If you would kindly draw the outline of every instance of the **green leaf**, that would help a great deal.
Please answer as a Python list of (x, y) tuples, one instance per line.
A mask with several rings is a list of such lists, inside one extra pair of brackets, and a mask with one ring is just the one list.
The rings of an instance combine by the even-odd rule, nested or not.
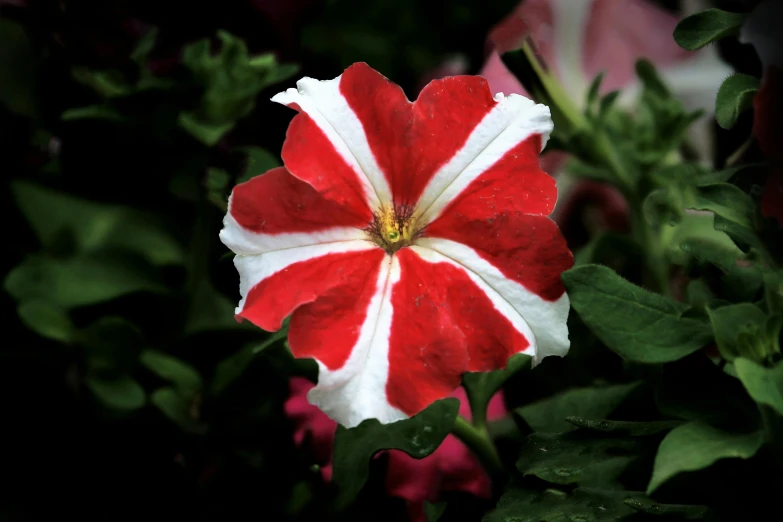
[(729, 361), (733, 361), (738, 357), (754, 355), (754, 346), (749, 346), (745, 339), (748, 335), (760, 342), (764, 341), (764, 330), (767, 320), (767, 315), (759, 308), (751, 303), (739, 303), (732, 305), (725, 306), (715, 309), (707, 309), (709, 317), (713, 327), (716, 343), (722, 356)]
[(2, 71), (3, 79), (0, 83), (0, 103), (13, 113), (23, 116), (32, 117), (36, 115), (37, 66), (38, 58), (22, 25), (8, 19), (0, 19), (0, 71)]
[(156, 276), (143, 266), (121, 256), (102, 254), (90, 254), (67, 259), (55, 259), (42, 256), (30, 256), (21, 264), (10, 271), (4, 282), (5, 290), (17, 300), (44, 299), (65, 309), (101, 303), (126, 295), (139, 292), (166, 293), (167, 289), (160, 282)]
[(61, 119), (65, 121), (70, 121), (88, 119), (93, 119), (113, 121), (123, 121), (124, 119), (123, 115), (113, 108), (105, 105), (92, 105), (90, 106), (81, 107), (66, 110), (61, 116)]
[(247, 152), (247, 165), (242, 175), (237, 178), (236, 184), (245, 182), (254, 177), (265, 173), (265, 172), (281, 165), (279, 159), (264, 149), (257, 147), (245, 147), (243, 150)]
[(82, 67), (77, 67), (72, 70), (72, 74), (75, 80), (91, 88), (102, 97), (109, 98), (123, 97), (133, 93), (133, 87), (127, 84), (121, 73), (113, 70), (95, 71)]
[(437, 401), (426, 409), (411, 418), (384, 425), (375, 419), (368, 419), (350, 430), (339, 425), (335, 436), (333, 462), (333, 481), (339, 491), (338, 504), (345, 506), (358, 494), (368, 477), (370, 458), (379, 451), (390, 449), (398, 449), (417, 459), (423, 458), (434, 452), (449, 433), (454, 424), (459, 408), (459, 401), (452, 398)]
[(652, 478), (647, 489), (647, 494), (651, 494), (665, 482), (679, 473), (707, 468), (720, 459), (729, 458), (750, 458), (758, 451), (763, 441), (763, 432), (757, 432), (746, 434), (731, 434), (699, 422), (691, 422), (678, 427), (669, 432), (660, 445), (655, 460)]
[(154, 405), (167, 417), (175, 423), (182, 429), (190, 433), (201, 434), (206, 433), (206, 427), (198, 421), (198, 411), (194, 406), (193, 397), (183, 395), (179, 390), (171, 387), (164, 387), (157, 390), (150, 395), (150, 402)]
[(533, 433), (526, 438), (516, 465), (519, 471), (525, 475), (532, 475), (552, 484), (566, 485), (577, 484), (584, 486), (597, 486), (606, 487), (616, 484), (619, 476), (638, 455), (643, 448), (642, 440), (627, 437), (615, 438), (591, 437), (589, 432), (580, 431), (556, 434), (548, 433)]
[(185, 335), (193, 335), (201, 332), (214, 331), (225, 331), (238, 330), (251, 331), (258, 329), (247, 321), (240, 323), (234, 318), (236, 302), (231, 300), (221, 293), (217, 291), (208, 279), (201, 279), (197, 284), (196, 290), (191, 297), (187, 322), (185, 326)]
[(760, 79), (753, 76), (740, 73), (735, 73), (727, 78), (721, 85), (718, 91), (716, 101), (716, 118), (720, 126), (725, 129), (729, 129), (734, 126), (741, 113), (752, 106), (753, 99), (760, 86)]
[(178, 118), (178, 124), (195, 138), (208, 146), (213, 146), (229, 131), (233, 128), (235, 122), (219, 123), (203, 122), (194, 112), (181, 112)]
[(147, 59), (150, 53), (153, 49), (158, 35), (158, 29), (154, 27), (145, 32), (145, 33), (139, 40), (135, 48), (129, 57), (141, 67), (145, 67), (146, 65)]
[(647, 363), (659, 363), (677, 360), (703, 347), (712, 340), (711, 329), (706, 323), (698, 319), (682, 317), (691, 308), (684, 304), (647, 291), (630, 283), (608, 268), (597, 265), (588, 265), (570, 269), (562, 275), (572, 306), (586, 324), (604, 344), (623, 357), (633, 361)]
[(659, 503), (647, 498), (640, 497), (626, 499), (625, 504), (642, 513), (663, 517), (674, 517), (673, 520), (700, 520), (706, 518), (710, 513), (710, 507), (701, 505), (686, 505), (664, 504)]
[(562, 432), (573, 428), (566, 419), (571, 416), (590, 418), (604, 418), (609, 415), (639, 386), (640, 382), (635, 383), (597, 387), (588, 387), (571, 389), (514, 410), (535, 432)]
[(203, 39), (184, 48), (182, 62), (191, 73), (196, 83), (204, 89), (198, 109), (179, 113), (179, 123), (181, 127), (208, 146), (216, 144), (235, 124), (237, 120), (248, 115), (254, 108), (256, 97), (262, 89), (289, 76), (296, 70), (290, 66), (282, 67), (277, 64), (275, 56), (270, 53), (250, 58), (245, 41), (221, 30), (217, 33), (222, 46), (216, 54), (211, 52), (209, 40)]
[(140, 362), (150, 370), (162, 378), (175, 384), (177, 388), (184, 396), (188, 397), (192, 395), (202, 388), (202, 380), (200, 375), (196, 369), (186, 362), (159, 351), (147, 349), (143, 351), (140, 356)]
[(41, 336), (49, 339), (66, 343), (71, 341), (76, 330), (66, 311), (44, 300), (36, 299), (24, 301), (20, 304), (17, 310), (19, 317), (26, 326)]
[(696, 196), (696, 200), (690, 207), (699, 210), (709, 210), (744, 227), (751, 228), (755, 206), (751, 198), (744, 192), (736, 186), (728, 183), (717, 183), (700, 187)]
[(758, 266), (746, 259), (744, 253), (730, 240), (717, 242), (711, 239), (703, 239), (692, 237), (681, 242), (679, 246), (681, 250), (690, 254), (701, 263), (709, 263), (719, 268), (726, 276), (729, 286), (740, 291), (745, 299), (752, 299), (762, 285), (762, 273)]
[(655, 189), (650, 192), (643, 202), (643, 210), (645, 218), (649, 224), (654, 226), (667, 225), (672, 226), (676, 225), (683, 219), (684, 213), (684, 203), (682, 191), (672, 187)]
[(676, 363), (663, 366), (659, 379), (655, 397), (660, 412), (666, 416), (692, 421), (700, 421), (730, 431), (747, 431), (754, 428), (758, 421), (758, 412), (755, 404), (745, 392), (740, 381), (724, 372), (704, 355), (697, 353)]
[(779, 363), (775, 366), (771, 368), (766, 368), (746, 358), (739, 358), (734, 361), (735, 369), (739, 378), (750, 396), (758, 403), (772, 407), (779, 415), (783, 415), (783, 364)]
[(76, 341), (84, 347), (89, 371), (94, 372), (110, 371), (116, 374), (116, 370), (129, 371), (135, 368), (139, 354), (145, 343), (141, 333), (138, 328), (128, 321), (120, 317), (110, 316), (105, 316), (92, 323), (78, 334)]
[(601, 84), (605, 75), (603, 71), (594, 78), (587, 92), (586, 104), (584, 105), (589, 108), (598, 98)]
[(610, 433), (614, 435), (637, 437), (655, 435), (664, 431), (668, 431), (682, 424), (682, 421), (661, 421), (643, 422), (621, 421), (599, 420), (592, 420), (576, 417), (568, 417), (566, 421), (579, 428), (604, 433)]
[(36, 185), (24, 182), (15, 182), (12, 187), (18, 206), (43, 244), (47, 246), (54, 245), (64, 230), (73, 233), (78, 250), (93, 251), (106, 248), (120, 248), (134, 252), (156, 265), (178, 264), (184, 262), (184, 253), (178, 242), (166, 232), (154, 216), (128, 207), (101, 204), (77, 198)]
[(489, 403), (492, 398), (507, 380), (512, 376), (529, 365), (532, 359), (528, 355), (519, 353), (512, 356), (508, 361), (505, 369), (488, 372), (468, 372), (463, 375), (463, 384), (471, 406), (471, 411), (473, 412), (474, 422), (478, 422), (483, 423), (486, 419), (482, 418), (486, 411)]
[(134, 380), (126, 375), (121, 376), (115, 379), (103, 379), (92, 375), (87, 377), (86, 382), (87, 386), (100, 401), (107, 407), (111, 409), (126, 411), (131, 411), (143, 407), (146, 401), (146, 396), (143, 388)]
[(234, 354), (223, 360), (218, 364), (215, 373), (211, 386), (211, 392), (214, 394), (219, 394), (242, 374), (255, 356), (274, 344), (286, 338), (288, 331), (284, 328), (270, 335), (270, 337), (260, 344), (251, 344), (244, 347)]
[(443, 514), (447, 506), (446, 502), (431, 503), (431, 502), (425, 500), (424, 511), (425, 515), (428, 522), (437, 522)]
[(635, 71), (645, 89), (662, 98), (667, 98), (670, 96), (670, 92), (668, 88), (664, 83), (658, 74), (653, 63), (646, 59), (638, 59), (635, 64)]
[(624, 504), (624, 500), (634, 497), (634, 494), (620, 490), (605, 490), (590, 488), (577, 488), (568, 494), (557, 490), (549, 489), (541, 492), (513, 483), (504, 493), (495, 509), (483, 518), (481, 522), (602, 522), (626, 520), (626, 516), (635, 512), (632, 508)]
[(674, 30), (674, 38), (678, 45), (688, 50), (693, 51), (701, 48), (714, 41), (738, 32), (746, 16), (744, 13), (733, 13), (717, 9), (708, 9), (689, 16), (680, 21)]

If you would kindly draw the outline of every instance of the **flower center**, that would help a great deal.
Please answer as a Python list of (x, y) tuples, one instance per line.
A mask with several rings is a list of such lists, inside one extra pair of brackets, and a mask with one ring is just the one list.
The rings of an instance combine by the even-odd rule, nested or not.
[(390, 254), (392, 254), (398, 250), (413, 243), (414, 239), (420, 235), (421, 230), (416, 227), (412, 206), (402, 205), (403, 206), (383, 207), (374, 214), (373, 221), (365, 230), (373, 241)]

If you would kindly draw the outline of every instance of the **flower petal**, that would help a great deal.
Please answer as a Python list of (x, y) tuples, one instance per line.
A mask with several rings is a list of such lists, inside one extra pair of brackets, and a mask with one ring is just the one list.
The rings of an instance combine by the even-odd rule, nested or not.
[(496, 135), (488, 135), (482, 123), (496, 108), (497, 104), (493, 98), (484, 79), (473, 76), (456, 76), (432, 81), (424, 87), (415, 102), (409, 102), (401, 89), (365, 64), (355, 64), (343, 74), (340, 85), (341, 92), (363, 125), (370, 146), (379, 167), (389, 182), (395, 205), (412, 205), (418, 202), (424, 190), (449, 164), (455, 155), (464, 148), (469, 138), (478, 132), (485, 143)]
[[(533, 335), (528, 338), (532, 347), (525, 352), (533, 356), (535, 364), (548, 355), (564, 356), (570, 346), (566, 321), (569, 310), (569, 300), (560, 281), (560, 274), (573, 265), (573, 257), (555, 223), (543, 216), (515, 215), (504, 215), (491, 224), (473, 223), (468, 223), (452, 234), (442, 233), (442, 238), (427, 237), (419, 240), (417, 244), (440, 254), (461, 267), (485, 288), (489, 296), (490, 290), (500, 297), (493, 301), (499, 310), (503, 302), (506, 317), (527, 324)], [(458, 237), (461, 242), (450, 239)]]
[(389, 403), (408, 415), (414, 415), (436, 400), (446, 397), (460, 384), (462, 374), (467, 371), (485, 371), (505, 366), (510, 355), (531, 349), (532, 331), (508, 304), (478, 278), (437, 253), (415, 246), (398, 251), (394, 257), (399, 266), (399, 279), (393, 284), (390, 302), (393, 313), (388, 344), (388, 380), (386, 388)]
[[(352, 317), (362, 316), (362, 320), (346, 320), (342, 318), (347, 309), (351, 313), (350, 303), (355, 300), (352, 296), (336, 292), (326, 300), (313, 303), (300, 318), (292, 317), (289, 341), (293, 355), (298, 358), (311, 357), (316, 359), (319, 369), (318, 384), (308, 394), (309, 403), (317, 406), (334, 420), (347, 427), (355, 427), (364, 420), (374, 418), (385, 424), (404, 419), (407, 415), (388, 402), (386, 388), (389, 371), (389, 335), (392, 318), (391, 287), (399, 280), (400, 272), (397, 256), (388, 256), (384, 254), (379, 267), (362, 280), (362, 300), (354, 306), (362, 313), (352, 313)], [(336, 321), (341, 324), (337, 327), (331, 325)]]
[[(290, 124), (282, 151), (282, 157), (287, 168), (296, 176), (309, 183), (326, 198), (342, 202), (346, 200), (352, 205), (357, 205), (359, 201), (365, 201), (370, 208), (376, 209), (383, 203), (390, 201), (390, 189), (368, 143), (362, 123), (349, 105), (341, 91), (342, 76), (349, 74), (356, 65), (333, 80), (321, 81), (307, 77), (297, 81), (297, 88), (291, 88), (274, 96), (272, 100), (300, 111)], [(393, 105), (396, 100), (387, 100)]]
[[(538, 155), (543, 148), (553, 128), (549, 108), (518, 95), (504, 96), (498, 93), (494, 108), (473, 131), (463, 146), (435, 175), (424, 191), (419, 203), (422, 222), (426, 223), (434, 221), (452, 201), (466, 193), (482, 193), (481, 197), (498, 196), (524, 199), (507, 199), (508, 203), (514, 203), (517, 209), (536, 214), (548, 214), (554, 206), (554, 181), (538, 169)], [(524, 187), (525, 182), (531, 182), (534, 186)], [(525, 181), (518, 179), (520, 174), (525, 175)], [(508, 192), (498, 195), (503, 189)]]
[[(267, 331), (276, 331), (281, 327), (283, 319), (293, 312), (291, 330), (294, 330), (296, 316), (305, 314), (301, 308), (326, 296), (342, 292), (346, 300), (362, 298), (362, 285), (377, 270), (385, 253), (370, 242), (362, 240), (354, 240), (291, 248), (273, 251), (258, 255), (237, 255), (234, 262), (240, 276), (240, 291), (242, 298), (236, 310), (237, 316), (248, 320)], [(363, 315), (360, 311), (340, 310), (341, 318), (334, 320), (338, 324), (343, 318)], [(344, 356), (336, 348), (333, 357)], [(353, 303), (349, 301), (350, 306), (360, 307), (362, 302)]]
[(276, 168), (236, 186), (233, 190), (228, 205), (228, 211), (224, 219), (224, 227), (220, 234), (221, 241), (238, 255), (257, 254), (283, 249), (340, 241), (364, 239), (366, 235), (362, 230), (372, 219), (372, 215), (366, 205), (354, 206), (344, 205), (325, 199), (308, 184), (291, 175), (285, 168)]

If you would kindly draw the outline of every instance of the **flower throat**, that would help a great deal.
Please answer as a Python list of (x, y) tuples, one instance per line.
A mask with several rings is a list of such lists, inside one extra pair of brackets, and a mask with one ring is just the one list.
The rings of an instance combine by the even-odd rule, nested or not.
[(413, 240), (421, 234), (421, 230), (417, 229), (413, 215), (414, 209), (410, 204), (391, 207), (382, 207), (373, 217), (373, 221), (365, 230), (374, 242), (391, 254), (404, 247), (412, 244)]

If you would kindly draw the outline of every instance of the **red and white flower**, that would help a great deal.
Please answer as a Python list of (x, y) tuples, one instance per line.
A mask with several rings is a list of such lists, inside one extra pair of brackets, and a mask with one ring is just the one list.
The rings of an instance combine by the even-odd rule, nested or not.
[(459, 76), (433, 81), (424, 88), (415, 103), (409, 102), (400, 88), (361, 62), (329, 82), (306, 78), (271, 100), (296, 109), (281, 153), (285, 165), (234, 187), (220, 238), (235, 253), (242, 298), (235, 313), (266, 330), (275, 331), (290, 314), (289, 345), (294, 356), (318, 361), (319, 381), (307, 398), (340, 424), (351, 427), (371, 417), (387, 423), (411, 416), (455, 390), (464, 373), (504, 368), (510, 355), (523, 351), (538, 360), (549, 355), (565, 355), (569, 346), (566, 320), (570, 306), (559, 276), (574, 261), (556, 224), (550, 218), (557, 194), (554, 180), (539, 168), (538, 157), (552, 129), (549, 109), (519, 95), (493, 97), (483, 77)]

